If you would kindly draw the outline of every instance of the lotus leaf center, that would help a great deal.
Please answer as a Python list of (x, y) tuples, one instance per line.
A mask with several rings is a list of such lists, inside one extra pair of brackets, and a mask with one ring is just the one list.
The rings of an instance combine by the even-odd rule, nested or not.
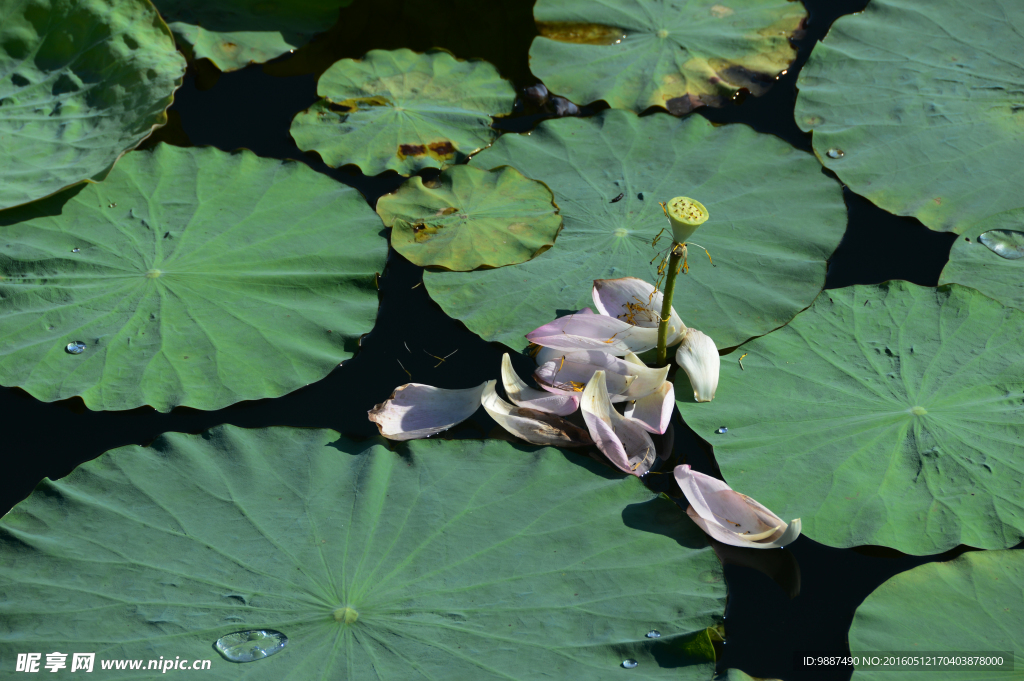
[(927, 414), (927, 410), (921, 406), (915, 406), (910, 409), (911, 413), (917, 416), (923, 416)]
[(338, 622), (343, 622), (346, 624), (353, 624), (358, 620), (359, 614), (355, 609), (346, 606), (336, 609), (333, 613), (334, 619)]
[(614, 232), (615, 236), (619, 237), (623, 237), (628, 235), (630, 231), (625, 228), (617, 228)]
[(162, 271), (158, 269), (151, 269), (147, 271), (145, 277), (153, 279), (158, 278), (162, 275)]
[(661, 29), (656, 32), (657, 37), (663, 39), (668, 37), (669, 33), (666, 29)]

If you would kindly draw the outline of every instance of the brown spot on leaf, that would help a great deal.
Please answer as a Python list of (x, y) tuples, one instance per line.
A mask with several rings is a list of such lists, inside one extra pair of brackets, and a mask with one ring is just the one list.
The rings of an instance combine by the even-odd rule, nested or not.
[(458, 209), (454, 207), (445, 207), (447, 208), (440, 209), (435, 212), (435, 216), (445, 216), (457, 212)]
[(674, 115), (683, 115), (706, 104), (697, 95), (689, 94), (667, 100), (666, 105), (667, 110)]
[(448, 140), (440, 140), (426, 144), (400, 144), (398, 148), (398, 157), (401, 161), (408, 157), (425, 156), (429, 156), (437, 160), (444, 161), (452, 159), (456, 153), (456, 148), (452, 142)]
[(444, 225), (429, 225), (422, 223), (412, 225), (412, 229), (414, 234), (414, 238), (417, 243), (422, 243), (429, 240), (440, 232), (444, 227)]
[(537, 28), (541, 36), (554, 40), (579, 44), (598, 45), (612, 45), (622, 40), (626, 35), (623, 29), (605, 25), (580, 22), (536, 22)]
[(938, 205), (941, 205), (942, 201), (940, 197), (937, 197), (932, 200)]
[(444, 140), (445, 141), (434, 142), (428, 145), (428, 148), (431, 153), (431, 156), (441, 160), (449, 159), (455, 155), (455, 147), (450, 141)]
[(426, 152), (426, 146), (419, 144), (399, 144), (398, 149), (398, 158), (403, 160), (410, 156), (423, 156)]
[(226, 42), (221, 45), (225, 52), (232, 52), (236, 50), (238, 46), (232, 42)]

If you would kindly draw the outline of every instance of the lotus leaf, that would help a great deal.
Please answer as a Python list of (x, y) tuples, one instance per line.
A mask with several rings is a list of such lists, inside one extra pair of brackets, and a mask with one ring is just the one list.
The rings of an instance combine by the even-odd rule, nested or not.
[(796, 57), (796, 51), (789, 41), (799, 30), (807, 14), (801, 3), (784, 0), (619, 0), (595, 3), (589, 0), (538, 0), (533, 10), (540, 34), (530, 49), (531, 68), (549, 89), (581, 104), (603, 99), (612, 107), (642, 111), (655, 105), (678, 115), (704, 105), (723, 106), (743, 87), (754, 95), (764, 94)]
[(564, 223), (557, 246), (524, 264), (473, 273), (426, 272), (423, 284), (446, 312), (486, 339), (519, 348), (525, 344), (523, 336), (558, 315), (592, 305), (591, 289), (593, 280), (635, 276), (654, 283), (656, 275), (651, 260), (670, 245), (666, 235), (655, 249), (650, 242), (669, 223), (658, 203), (684, 193), (701, 200), (712, 216), (697, 235), (700, 245), (710, 250), (714, 267), (699, 247), (690, 245), (690, 274), (678, 276), (673, 304), (685, 323), (705, 331), (723, 349), (784, 324), (811, 302), (823, 286), (827, 259), (839, 243), (846, 225), (846, 211), (838, 185), (820, 173), (820, 165), (810, 156), (769, 135), (761, 135), (742, 125), (716, 127), (697, 116), (682, 120), (664, 114), (641, 117), (622, 110), (608, 110), (588, 119), (570, 118), (548, 121), (528, 135), (504, 135), (470, 162), (480, 167), (511, 165), (527, 176), (545, 182), (554, 192)]
[[(913, 651), (917, 654), (950, 655), (969, 653), (976, 655), (1004, 655), (1004, 665), (1011, 664), (1016, 673), (994, 671), (991, 667), (963, 665), (942, 669), (935, 667), (907, 667), (907, 671), (927, 669), (927, 678), (939, 681), (976, 681), (1018, 677), (1024, 663), (1024, 613), (1020, 606), (1024, 580), (1024, 551), (987, 551), (967, 553), (949, 562), (928, 563), (892, 577), (867, 597), (855, 613), (849, 637), (851, 652), (875, 655), (879, 651)], [(854, 681), (886, 680), (894, 677), (891, 667), (872, 669), (857, 668), (853, 676)]]
[(378, 199), (377, 211), (386, 226), (392, 227), (392, 244), (397, 251), (417, 265), (439, 267), (454, 271), (467, 271), (479, 268), (492, 268), (524, 262), (545, 251), (553, 245), (562, 223), (551, 192), (543, 183), (526, 178), (514, 168), (504, 167), (487, 170), (461, 165), (445, 169), (428, 187), (419, 176), (413, 177), (395, 192)]
[(289, 52), (306, 43), (314, 34), (328, 30), (338, 19), (339, 9), (351, 4), (352, 0), (236, 0), (153, 0), (156, 6), (167, 21), (175, 36), (186, 45), (196, 59), (207, 58), (223, 71), (234, 71), (252, 63), (262, 63)]
[(101, 179), (123, 153), (133, 148), (167, 120), (165, 111), (171, 103), (173, 93), (182, 81), (185, 65), (165, 24), (147, 0), (83, 0), (76, 2), (49, 0), (0, 0), (0, 160), (0, 210), (39, 199), (79, 182)]
[(954, 285), (934, 289), (901, 282), (825, 291), (787, 326), (742, 346), (723, 360), (717, 397), (713, 402), (698, 404), (681, 399), (690, 393), (679, 373), (676, 389), (683, 420), (714, 446), (716, 458), (729, 485), (757, 499), (783, 518), (801, 518), (805, 535), (830, 546), (883, 545), (917, 556), (938, 553), (962, 544), (983, 548), (1006, 548), (1024, 538), (1024, 499), (1019, 472), (1024, 464), (1024, 390), (1024, 312), (1003, 306), (972, 289)]
[(365, 174), (374, 175), (389, 169), (408, 175), (424, 168), (456, 164), (491, 143), (498, 133), (491, 128), (492, 117), (509, 113), (515, 100), (515, 90), (488, 62), (459, 60), (446, 51), (434, 50), (421, 54), (406, 49), (369, 51), (362, 60), (343, 59), (330, 66), (319, 79), (317, 94), (324, 98), (294, 118), (290, 131), (299, 149), (316, 151), (328, 165), (335, 167), (350, 163), (358, 165)]
[[(124, 446), (85, 464), (61, 481), (46, 481), (0, 522), (1, 654), (6, 661), (27, 650), (95, 651), (97, 670), (102, 659), (211, 659), (208, 678), (264, 680), (353, 679), (608, 679), (627, 657), (640, 663), (633, 676), (643, 679), (707, 680), (713, 672), (713, 653), (691, 644), (721, 617), (726, 596), (721, 566), (706, 541), (671, 501), (649, 493), (638, 480), (618, 477), (587, 457), (494, 441), (420, 441), (390, 452), (385, 446), (357, 445), (327, 430), (280, 428), (251, 431), (224, 425), (201, 435), (164, 434), (150, 447)], [(289, 639), (280, 651), (240, 666), (219, 657), (211, 646), (225, 635), (254, 630), (279, 632)], [(660, 639), (645, 638), (651, 627), (661, 631)]]
[(968, 227), (952, 246), (948, 262), (940, 274), (939, 284), (957, 283), (974, 288), (1006, 305), (1024, 310), (1024, 208), (997, 215)]
[(1024, 172), (1019, 160), (1024, 153), (1024, 98), (1024, 62), (1020, 57), (1024, 43), (1024, 4), (1010, 0), (982, 0), (966, 3), (949, 0), (872, 0), (863, 12), (838, 19), (823, 42), (817, 45), (799, 77), (795, 119), (802, 129), (813, 132), (813, 146), (822, 163), (854, 190), (889, 212), (916, 217), (932, 230), (959, 232), (985, 217), (1024, 206), (1021, 190)]
[(358, 337), (372, 329), (378, 305), (373, 273), (383, 270), (387, 250), (378, 219), (359, 193), (297, 163), (258, 158), (247, 150), (229, 154), (210, 148), (181, 148), (159, 144), (153, 151), (127, 154), (104, 182), (73, 188), (47, 199), (0, 213), (0, 384), (19, 387), (47, 402), (79, 395), (91, 409), (127, 409), (148, 404), (164, 412), (178, 405), (214, 410), (238, 401), (282, 395), (322, 378), (354, 352)]

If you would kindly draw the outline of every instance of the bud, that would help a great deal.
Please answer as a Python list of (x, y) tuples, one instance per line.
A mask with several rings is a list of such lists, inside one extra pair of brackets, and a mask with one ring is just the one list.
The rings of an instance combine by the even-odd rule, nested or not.
[(677, 243), (686, 243), (695, 230), (708, 219), (709, 213), (703, 205), (695, 200), (685, 197), (675, 197), (669, 201), (666, 207), (666, 212), (673, 230), (673, 241)]

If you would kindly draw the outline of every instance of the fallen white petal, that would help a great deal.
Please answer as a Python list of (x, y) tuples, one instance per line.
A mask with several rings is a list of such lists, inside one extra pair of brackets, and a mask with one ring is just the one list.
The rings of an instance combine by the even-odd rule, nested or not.
[(490, 381), (485, 384), (481, 400), (481, 404), (490, 416), (508, 432), (532, 444), (558, 446), (582, 446), (592, 444), (592, 440), (587, 432), (555, 415), (535, 410), (513, 406), (499, 397), (495, 389), (496, 381)]
[(657, 329), (634, 326), (625, 322), (606, 315), (577, 313), (557, 319), (534, 330), (526, 336), (528, 340), (538, 345), (564, 350), (596, 350), (619, 356), (632, 352), (642, 352), (657, 346)]
[(687, 328), (682, 335), (682, 342), (676, 353), (676, 362), (686, 373), (694, 390), (694, 399), (698, 402), (709, 402), (714, 398), (719, 380), (720, 366), (720, 358), (717, 348), (711, 338), (696, 329)]
[(690, 504), (687, 513), (707, 534), (726, 544), (756, 548), (775, 548), (789, 544), (799, 536), (801, 525), (799, 518), (787, 524), (763, 505), (748, 497), (734, 491), (724, 482), (692, 470), (688, 465), (677, 466), (674, 472), (677, 482)]
[(625, 416), (635, 419), (649, 432), (663, 434), (669, 426), (675, 403), (673, 382), (664, 381), (656, 391), (638, 399), (626, 408)]
[(579, 396), (575, 394), (558, 394), (529, 387), (517, 374), (514, 370), (509, 354), (503, 354), (501, 374), (504, 388), (508, 399), (517, 406), (560, 415), (567, 415), (577, 411), (579, 404)]
[(382, 436), (394, 440), (406, 440), (422, 438), (444, 431), (470, 417), (479, 407), (482, 394), (487, 382), (476, 387), (465, 389), (444, 389), (417, 383), (410, 383), (397, 387), (388, 400), (375, 406), (368, 414), (370, 420), (376, 423)]
[[(655, 328), (659, 325), (663, 301), (663, 294), (646, 281), (633, 277), (595, 280), (592, 292), (592, 297), (596, 307), (601, 314), (617, 318), (640, 327)], [(673, 307), (669, 319), (668, 346), (674, 345), (681, 336), (685, 326)]]
[[(562, 394), (581, 393), (596, 371), (601, 370), (599, 366), (555, 359), (541, 366), (534, 373), (534, 378), (541, 387), (549, 391)], [(608, 383), (611, 390), (616, 393), (625, 392), (635, 378), (633, 374), (625, 375), (615, 372), (608, 372)], [(614, 360), (618, 358), (604, 355)]]
[(640, 476), (646, 473), (655, 462), (657, 457), (654, 445), (650, 436), (640, 424), (632, 419), (621, 416), (612, 406), (606, 383), (606, 372), (599, 370), (594, 375), (585, 389), (581, 403), (581, 410), (591, 435), (600, 450), (616, 467), (625, 472)]

